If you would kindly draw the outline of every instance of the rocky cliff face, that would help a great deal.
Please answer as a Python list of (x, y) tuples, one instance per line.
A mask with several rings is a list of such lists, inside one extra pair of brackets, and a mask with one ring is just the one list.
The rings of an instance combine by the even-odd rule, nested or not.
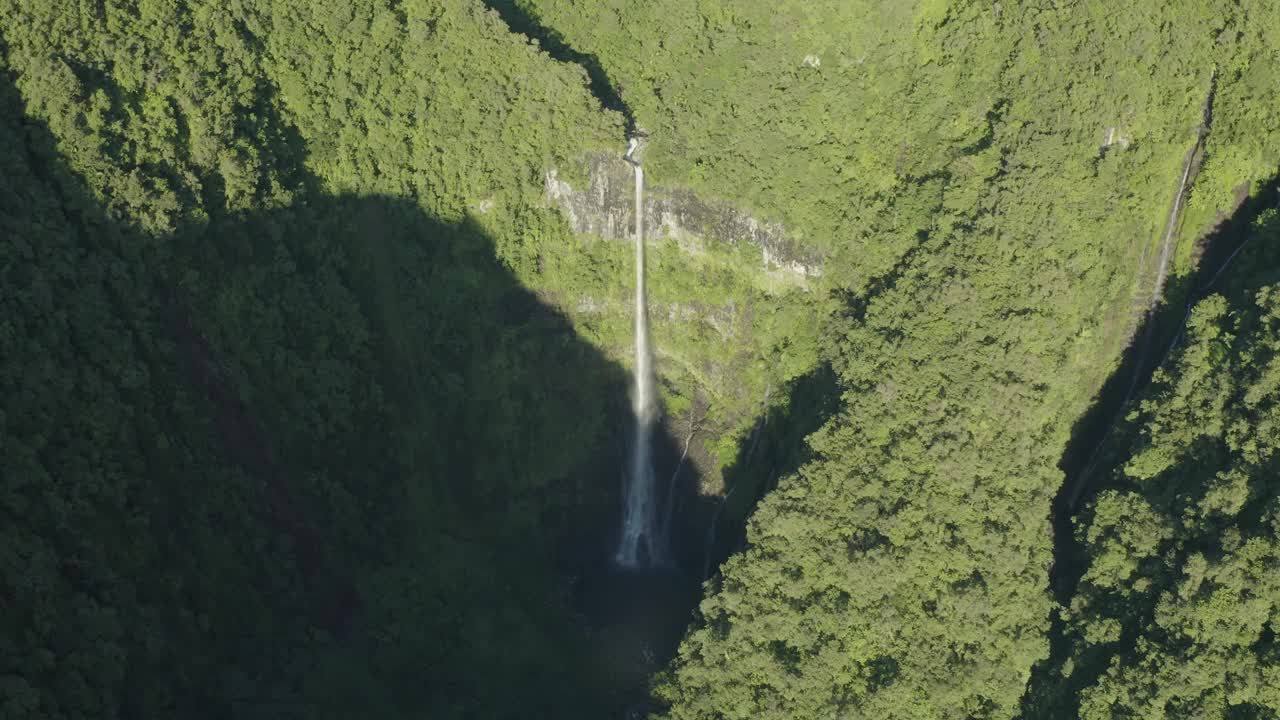
[[(764, 415), (783, 399), (792, 381), (815, 368), (824, 258), (805, 244), (799, 234), (777, 222), (766, 221), (727, 202), (703, 198), (688, 189), (662, 185), (661, 178), (648, 177), (645, 190), (645, 239), (648, 246), (648, 309), (662, 413), (661, 429), (679, 455), (660, 462), (659, 476), (670, 479), (683, 466), (678, 482), (692, 495), (722, 495), (727, 491), (725, 469), (740, 461)], [(529, 285), (568, 315), (579, 334), (625, 365), (632, 353), (634, 188), (633, 169), (620, 156), (600, 153), (544, 172), (544, 205), (562, 217), (566, 224), (535, 239), (539, 271), (528, 278)], [(694, 503), (698, 511), (683, 519), (703, 537), (710, 505)], [(742, 519), (731, 514), (721, 519), (729, 527)], [(744, 498), (755, 492), (743, 487)]]
[[(784, 277), (802, 285), (821, 275), (821, 256), (805, 249), (798, 238), (779, 223), (763, 221), (725, 202), (704, 200), (688, 190), (658, 185), (647, 187), (645, 226), (650, 242), (673, 242), (682, 250), (691, 254), (703, 254), (720, 250), (752, 250), (760, 255), (759, 270), (778, 278)], [(557, 169), (548, 170), (545, 176), (546, 197), (549, 202), (562, 210), (574, 232), (614, 240), (630, 239), (632, 224), (632, 172), (620, 158), (598, 155), (582, 161), (587, 180), (585, 187), (576, 188), (561, 177)]]

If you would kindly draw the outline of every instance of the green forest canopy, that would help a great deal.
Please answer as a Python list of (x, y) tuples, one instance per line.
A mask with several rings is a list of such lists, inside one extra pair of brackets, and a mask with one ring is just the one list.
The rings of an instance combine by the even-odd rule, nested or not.
[(1062, 610), (1065, 652), (1029, 699), (1038, 717), (1274, 717), (1280, 707), (1280, 665), (1275, 633), (1280, 614), (1280, 507), (1276, 470), (1280, 412), (1275, 391), (1280, 385), (1280, 303), (1280, 228), (1274, 204), (1240, 230), (1232, 273), (1220, 277), (1190, 309), (1187, 324), (1150, 386), (1103, 445), (1099, 464), (1103, 488), (1075, 524), (1081, 570), (1068, 605)]
[[(627, 247), (578, 237), (545, 198), (545, 173), (623, 148), (624, 117), (601, 103), (583, 66), (555, 59), (503, 20), (518, 11), (600, 68), (649, 137), (648, 175), (780, 222), (824, 263), (813, 286), (769, 293), (749, 283), (756, 260), (719, 249), (715, 265), (657, 247), (653, 297), (676, 306), (749, 308), (731, 351), (704, 326), (655, 323), (669, 408), (686, 407), (698, 392), (716, 398), (720, 462), (744, 440), (768, 391), (825, 362), (839, 381), (839, 412), (808, 439), (812, 459), (780, 481), (749, 518), (747, 543), (713, 578), (678, 654), (654, 682), (655, 715), (674, 718), (1278, 717), (1279, 532), (1274, 477), (1277, 224), (1258, 203), (1240, 236), (1251, 239), (1213, 295), (1190, 292), (1196, 242), (1280, 169), (1280, 19), (1270, 2), (800, 2), (513, 0), (498, 13), (477, 0), (0, 1), (0, 275), (0, 446), (3, 450), (0, 708), (5, 717), (605, 717), (626, 702), (634, 679), (606, 663), (559, 586), (556, 545), (568, 534), (607, 522), (617, 496), (610, 449), (625, 400), (626, 304), (587, 323), (576, 299), (627, 296)], [(1184, 339), (1107, 439), (1097, 492), (1076, 518), (1079, 582), (1061, 604), (1049, 591), (1055, 549), (1050, 514), (1071, 432), (1143, 320), (1178, 179), (1201, 128), (1208, 130), (1177, 231), (1169, 305), (1197, 298)]]

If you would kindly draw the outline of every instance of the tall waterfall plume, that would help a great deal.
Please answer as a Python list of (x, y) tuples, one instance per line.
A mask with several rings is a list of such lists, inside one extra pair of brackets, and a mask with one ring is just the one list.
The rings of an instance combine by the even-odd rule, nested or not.
[(659, 521), (657, 489), (652, 456), (652, 440), (657, 411), (648, 323), (645, 274), (645, 246), (643, 230), (643, 169), (636, 153), (640, 145), (640, 138), (631, 136), (624, 159), (633, 166), (635, 191), (635, 306), (634, 339), (635, 351), (632, 402), (634, 430), (625, 482), (621, 536), (614, 560), (621, 566), (631, 568), (666, 564), (668, 552), (665, 535)]

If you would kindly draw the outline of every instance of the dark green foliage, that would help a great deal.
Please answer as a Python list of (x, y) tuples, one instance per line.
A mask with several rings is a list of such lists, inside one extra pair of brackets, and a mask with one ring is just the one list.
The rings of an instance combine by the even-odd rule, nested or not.
[(820, 351), (836, 371), (843, 391), (841, 412), (809, 441), (818, 456), (766, 498), (749, 523), (747, 550), (727, 562), (677, 660), (657, 688), (672, 718), (999, 718), (1017, 714), (1033, 664), (1047, 655), (1052, 604), (1046, 589), (1052, 549), (1048, 509), (1063, 476), (1056, 467), (1070, 428), (1135, 328), (1152, 290), (1163, 225), (1213, 77), (1218, 83), (1215, 126), (1182, 224), (1180, 258), (1217, 211), (1230, 211), (1230, 191), (1274, 171), (1277, 127), (1251, 78), (1253, 66), (1276, 67), (1274, 14), (1261, 2), (1233, 6), (1081, 3), (716, 3), (526, 0), (521, 4), (607, 67), (651, 139), (652, 168), (715, 195), (745, 199), (764, 215), (782, 218), (824, 256), (829, 304)]
[[(442, 222), (407, 200), (325, 193), (301, 164), (304, 148), (264, 83), (248, 83), (208, 138), (191, 117), (168, 129), (148, 113), (170, 116), (186, 97), (158, 102), (153, 78), (130, 88), (123, 49), (104, 68), (92, 66), (87, 49), (17, 49), (50, 36), (19, 35), (5, 22), (11, 58), (25, 58), (25, 108), (3, 67), (0, 210), (3, 319), (0, 323), (0, 442), (4, 448), (1, 712), (5, 718), (152, 717), (418, 717), (428, 707), (433, 717), (597, 717), (615, 702), (605, 681), (578, 687), (594, 662), (557, 586), (552, 553), (556, 539), (611, 509), (612, 485), (597, 480), (608, 451), (609, 403), (624, 401), (623, 372), (576, 338), (567, 321), (517, 284), (475, 222)], [(241, 57), (218, 70), (228, 84), (206, 79), (207, 103), (237, 95), (234, 67), (254, 66)], [(177, 74), (192, 55), (176, 51), (155, 77)], [(103, 42), (101, 35), (52, 35), (67, 44)], [(229, 27), (235, 48), (248, 53), (254, 43)], [(96, 97), (112, 121), (94, 120)]]
[(1050, 717), (1091, 717), (1275, 717), (1280, 714), (1280, 660), (1274, 640), (1280, 616), (1280, 491), (1276, 483), (1280, 377), (1280, 316), (1276, 302), (1280, 262), (1280, 226), (1274, 209), (1267, 209), (1250, 225), (1221, 239), (1243, 248), (1207, 297), (1194, 306), (1175, 348), (1146, 391), (1103, 448), (1103, 490), (1075, 522), (1084, 566), (1063, 618), (1068, 651), (1049, 674), (1052, 679), (1030, 698), (1032, 712)]
[[(744, 493), (724, 503), (727, 539), (748, 512), (745, 549), (725, 561), (675, 659), (653, 684), (659, 715), (675, 719), (1123, 717), (1271, 717), (1277, 712), (1276, 299), (1274, 215), (1262, 216), (1228, 283), (1191, 313), (1186, 337), (1099, 456), (1104, 486), (1078, 520), (1079, 584), (1065, 609), (1050, 596), (1051, 508), (1070, 431), (1142, 322), (1163, 269), (1183, 288), (1199, 236), (1233, 212), (1280, 163), (1280, 23), (1270, 2), (1134, 2), (538, 0), (476, 0), (0, 0), (0, 472), (0, 715), (18, 718), (604, 717), (624, 703), (638, 661), (601, 662), (602, 643), (641, 647), (647, 639), (586, 632), (571, 612), (554, 554), (565, 536), (598, 538), (614, 512), (617, 472), (609, 457), (626, 393), (618, 358), (628, 350), (630, 247), (574, 233), (548, 196), (549, 172), (571, 180), (602, 153), (618, 154), (628, 124), (651, 132), (645, 163), (652, 182), (752, 211), (751, 222), (776, 222), (821, 272), (778, 280), (776, 263), (745, 243), (655, 243), (651, 257), (654, 332), (670, 427), (706, 425), (692, 452), (715, 495), (720, 471)], [(1162, 236), (1189, 149), (1196, 169), (1164, 268)], [(773, 424), (754, 458), (756, 415)], [(1197, 144), (1211, 86), (1214, 123)]]

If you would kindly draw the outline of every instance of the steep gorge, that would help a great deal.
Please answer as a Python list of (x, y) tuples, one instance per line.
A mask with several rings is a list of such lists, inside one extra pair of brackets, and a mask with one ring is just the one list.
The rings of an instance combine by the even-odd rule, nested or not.
[[(1243, 201), (1252, 245), (1211, 247), (1199, 266), (1233, 282), (1230, 303), (1159, 313), (1154, 351), (1185, 316), (1193, 352), (1171, 354), (1198, 388), (1194, 441), (1142, 452), (1139, 475), (1172, 460), (1195, 497), (1197, 463), (1236, 441), (1215, 418), (1223, 396), (1270, 408), (1265, 382), (1243, 389), (1269, 357), (1266, 293), (1244, 297), (1234, 271), (1264, 271), (1270, 200), (1249, 200), (1275, 172), (1280, 116), (1273, 79), (1280, 65), (1265, 3), (1100, 6), (960, 3), (492, 0), (174, 2), (0, 0), (4, 158), (0, 177), (1, 439), (9, 465), (1, 489), (3, 594), (15, 610), (0, 643), (20, 650), (0, 671), (0, 709), (17, 717), (384, 718), (667, 717), (673, 720), (790, 720), (797, 717), (1005, 719), (1083, 708), (1102, 718), (1117, 675), (1063, 660), (1082, 627), (1089, 652), (1112, 643), (1114, 598), (1078, 613), (1060, 587), (1074, 556), (1102, 577), (1130, 566), (1166, 589), (1188, 554), (1143, 555), (1192, 518), (1158, 496), (1116, 503), (1106, 475), (1102, 506), (1049, 514), (1078, 488), (1061, 452), (1103, 380), (1138, 377), (1114, 366), (1155, 286), (1174, 305), (1199, 294), (1192, 239)], [(1241, 508), (1249, 548), (1260, 547), (1268, 485), (1228, 472), (1207, 482), (1203, 515)], [(1208, 67), (1218, 68), (1213, 130), (1185, 154)], [(1064, 549), (1062, 527), (1098, 516), (1102, 542)], [(653, 132), (642, 171), (619, 156), (640, 126)], [(1243, 554), (1204, 582), (1270, 567)], [(1239, 370), (1240, 393), (1213, 393), (1227, 373), (1196, 375), (1200, 366)], [(1125, 665), (1132, 687), (1185, 692)], [(1139, 638), (1156, 605), (1153, 595), (1121, 633)], [(1266, 431), (1264, 412), (1220, 414)], [(1160, 415), (1132, 437), (1185, 425)]]

